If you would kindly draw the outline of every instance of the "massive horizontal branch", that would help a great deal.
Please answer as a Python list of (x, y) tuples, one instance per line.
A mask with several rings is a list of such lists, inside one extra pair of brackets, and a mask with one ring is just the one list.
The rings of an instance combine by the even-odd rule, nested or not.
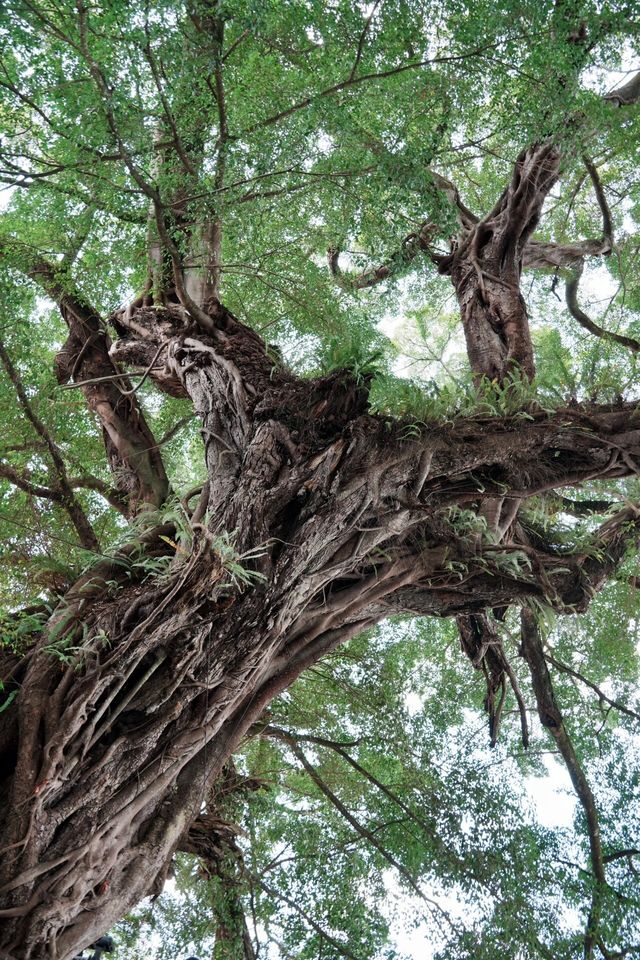
[[(333, 432), (347, 424), (353, 456), (358, 448), (376, 462), (380, 497), (398, 503), (399, 517), (409, 527), (452, 503), (478, 504), (495, 497), (524, 498), (559, 487), (579, 484), (589, 479), (622, 477), (633, 473), (640, 454), (639, 423), (633, 405), (618, 407), (599, 406), (573, 407), (551, 414), (532, 411), (523, 419), (468, 418), (446, 428), (435, 425), (421, 436), (403, 441), (403, 423), (366, 415), (366, 391), (358, 401), (344, 376), (345, 395), (322, 400), (322, 394), (340, 381), (337, 377), (301, 382), (283, 369), (274, 366), (259, 338), (219, 307), (215, 321), (219, 331), (214, 339), (180, 335), (181, 318), (168, 312), (140, 311), (130, 319), (120, 313), (118, 321), (134, 332), (148, 326), (148, 337), (127, 338), (114, 347), (123, 357), (142, 350), (138, 361), (151, 360), (163, 338), (167, 339), (161, 368), (151, 373), (160, 385), (170, 379), (195, 398), (199, 409), (202, 378), (206, 378), (208, 391), (216, 390), (226, 415), (222, 422), (219, 409), (210, 403), (205, 418), (205, 441), (215, 453), (215, 464), (231, 478), (235, 475), (231, 465), (253, 429), (263, 444), (271, 430), (295, 464), (310, 420), (331, 413)], [(357, 456), (352, 465), (344, 464), (352, 491), (368, 488), (367, 469), (358, 473)], [(292, 471), (291, 483), (304, 484), (304, 477)], [(342, 439), (336, 446), (337, 465), (341, 463)], [(218, 384), (210, 378), (216, 368), (223, 377)], [(337, 403), (344, 405), (338, 419)], [(277, 432), (270, 421), (280, 421)]]

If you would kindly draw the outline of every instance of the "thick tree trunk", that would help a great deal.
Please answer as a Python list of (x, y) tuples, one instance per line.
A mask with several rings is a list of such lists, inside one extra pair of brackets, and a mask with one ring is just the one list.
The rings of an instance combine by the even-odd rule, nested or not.
[[(19, 740), (6, 768), (16, 765), (3, 786), (11, 817), (2, 819), (2, 945), (8, 957), (70, 956), (97, 936), (162, 879), (173, 850), (198, 812), (205, 790), (266, 704), (322, 653), (379, 619), (382, 611), (374, 603), (391, 587), (408, 581), (406, 562), (393, 562), (379, 580), (371, 571), (357, 591), (344, 589), (332, 607), (319, 602), (319, 596), (339, 571), (354, 562), (351, 548), (341, 561), (334, 555), (353, 534), (351, 524), (364, 505), (359, 485), (344, 491), (341, 507), (327, 506), (327, 495), (348, 442), (342, 433), (360, 404), (357, 386), (343, 374), (297, 392), (308, 408), (295, 411), (304, 439), (280, 419), (296, 407), (282, 393), (294, 380), (274, 377), (261, 342), (220, 309), (212, 314), (220, 329), (215, 345), (185, 337), (167, 340), (168, 365), (191, 396), (202, 418), (210, 480), (205, 489), (212, 519), (209, 528), (193, 520), (191, 548), (178, 547), (165, 576), (145, 581), (152, 559), (134, 551), (92, 568), (60, 604), (25, 668), (18, 711)], [(233, 565), (223, 530), (233, 530), (241, 551), (254, 551), (257, 559), (244, 561), (265, 571), (252, 579)], [(157, 334), (154, 311), (139, 310), (135, 323), (148, 322), (150, 335)], [(258, 407), (259, 392), (265, 393), (261, 420), (249, 414)], [(174, 551), (150, 535), (146, 547)], [(224, 397), (229, 416), (221, 416), (220, 397)], [(275, 383), (267, 400), (266, 386)]]
[[(176, 535), (172, 527), (155, 531), (111, 564), (107, 560), (88, 571), (58, 607), (24, 670), (18, 706), (19, 739), (5, 757), (3, 795), (0, 882), (3, 956), (24, 960), (57, 956), (63, 960), (94, 939), (162, 881), (174, 850), (198, 812), (207, 788), (269, 701), (323, 654), (397, 609), (442, 615), (469, 613), (535, 595), (561, 606), (583, 607), (622, 551), (635, 517), (607, 532), (608, 566), (589, 557), (542, 557), (538, 574), (501, 572), (498, 546), (480, 551), (476, 540), (456, 531), (450, 505), (479, 504), (507, 486), (526, 495), (593, 474), (623, 476), (630, 468), (611, 454), (612, 443), (632, 456), (640, 455), (640, 424), (632, 411), (600, 410), (591, 415), (603, 438), (583, 429), (583, 415), (541, 416), (523, 424), (503, 423), (501, 437), (472, 421), (407, 442), (398, 426), (365, 413), (366, 395), (347, 373), (304, 383), (271, 368), (259, 339), (218, 306), (211, 310), (216, 335), (210, 338), (186, 328), (176, 336), (181, 311), (137, 311), (136, 328), (148, 327), (150, 344), (165, 336), (167, 361), (157, 376), (181, 381), (202, 417), (209, 477), (197, 516), (208, 506), (208, 526), (192, 517), (190, 544), (169, 545)], [(164, 575), (148, 577), (157, 553), (171, 554)], [(234, 530), (241, 557), (233, 560), (224, 530)], [(453, 558), (468, 571), (463, 579), (450, 573)], [(219, 413), (223, 396), (228, 418)]]
[[(484, 611), (535, 598), (564, 611), (583, 610), (638, 533), (638, 512), (624, 510), (603, 526), (591, 549), (567, 556), (533, 544), (515, 522), (513, 504), (560, 486), (629, 475), (640, 461), (640, 418), (634, 406), (530, 412), (527, 419), (469, 419), (415, 433), (399, 422), (367, 413), (367, 387), (344, 371), (306, 382), (273, 365), (262, 340), (211, 298), (201, 324), (175, 303), (157, 311), (140, 301), (114, 318), (123, 338), (112, 347), (113, 358), (144, 366), (161, 389), (191, 398), (202, 423), (208, 479), (194, 514), (149, 532), (137, 543), (88, 570), (60, 603), (28, 657), (11, 668), (20, 693), (2, 741), (0, 840), (0, 953), (6, 960), (66, 960), (101, 934), (143, 896), (160, 887), (174, 853), (195, 820), (212, 781), (272, 698), (328, 651), (393, 612), (475, 617), (466, 636), (468, 655), (482, 661)], [(503, 376), (517, 363), (530, 376), (525, 311), (516, 287), (523, 249), (557, 169), (557, 157), (549, 146), (523, 153), (510, 188), (452, 256), (451, 275), (459, 292), (475, 374)], [(460, 510), (495, 514), (506, 542), (480, 536), (460, 522)], [(498, 700), (509, 669), (496, 648), (489, 664), (493, 726), (499, 725)]]

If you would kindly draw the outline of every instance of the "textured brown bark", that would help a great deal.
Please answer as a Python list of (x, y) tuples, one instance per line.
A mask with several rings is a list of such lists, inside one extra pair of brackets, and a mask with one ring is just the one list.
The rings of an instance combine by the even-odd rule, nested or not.
[(486, 378), (500, 382), (511, 372), (519, 372), (530, 380), (535, 375), (535, 366), (529, 330), (526, 305), (520, 291), (520, 279), (527, 243), (537, 225), (545, 198), (558, 176), (559, 154), (553, 143), (541, 143), (523, 151), (516, 162), (511, 182), (489, 214), (466, 231), (449, 258), (441, 259), (440, 270), (450, 273), (460, 305), (469, 361), (476, 380)]
[[(143, 366), (160, 389), (190, 398), (201, 421), (208, 481), (179, 541), (173, 527), (160, 528), (89, 570), (59, 604), (25, 661), (10, 666), (21, 685), (9, 736), (2, 738), (0, 838), (0, 956), (14, 960), (67, 959), (91, 942), (145, 895), (161, 886), (175, 849), (182, 844), (214, 779), (268, 703), (307, 667), (344, 641), (394, 612), (462, 617), (466, 653), (489, 673), (488, 710), (499, 727), (497, 695), (512, 678), (485, 611), (537, 599), (567, 613), (583, 610), (636, 537), (640, 521), (631, 507), (613, 516), (594, 539), (597, 549), (563, 556), (530, 537), (517, 520), (517, 506), (529, 497), (592, 479), (623, 477), (634, 473), (640, 460), (640, 417), (634, 405), (529, 412), (526, 418), (472, 418), (408, 433), (406, 424), (368, 413), (366, 385), (346, 371), (302, 381), (272, 362), (262, 340), (213, 298), (195, 312), (169, 299), (159, 311), (142, 298), (113, 318), (120, 336), (107, 360)], [(517, 287), (524, 249), (557, 169), (557, 154), (544, 144), (521, 154), (510, 186), (487, 217), (471, 226), (447, 264), (459, 295), (474, 374), (502, 379), (512, 368), (533, 374), (524, 306)], [(500, 536), (487, 538), (459, 527), (460, 508), (484, 518)], [(149, 562), (165, 556), (167, 567), (162, 576), (149, 577)], [(229, 532), (246, 577), (229, 563)], [(127, 437), (126, 422), (114, 436)]]
[(70, 278), (60, 266), (52, 264), (19, 246), (13, 246), (3, 241), (0, 245), (0, 258), (16, 265), (42, 288), (58, 305), (69, 331), (68, 339), (55, 359), (56, 377), (61, 384), (78, 383), (90, 409), (96, 416), (101, 426), (108, 461), (113, 473), (115, 490), (124, 511), (133, 514), (143, 505), (157, 507), (166, 499), (169, 491), (168, 479), (159, 449), (136, 398), (129, 379), (114, 364), (109, 354), (110, 341), (105, 324), (97, 312), (75, 288)]
[[(212, 303), (213, 337), (194, 330), (180, 311), (137, 311), (135, 327), (148, 330), (150, 344), (166, 337), (165, 362), (156, 379), (178, 379), (202, 416), (208, 471), (209, 526), (194, 521), (192, 548), (174, 554), (166, 578), (143, 583), (144, 569), (122, 579), (122, 566), (103, 561), (72, 589), (54, 615), (25, 668), (18, 709), (20, 737), (5, 756), (4, 809), (13, 813), (2, 821), (0, 883), (3, 955), (19, 958), (70, 957), (161, 882), (174, 849), (196, 815), (208, 785), (268, 702), (307, 666), (348, 637), (398, 610), (453, 616), (537, 595), (562, 609), (583, 607), (622, 552), (636, 518), (603, 531), (609, 558), (535, 556), (536, 572), (516, 577), (500, 573), (500, 552), (514, 546), (483, 546), (457, 533), (449, 518), (451, 504), (479, 507), (506, 485), (520, 497), (583, 479), (597, 470), (602, 477), (627, 475), (630, 466), (610, 452), (615, 446), (630, 458), (640, 457), (640, 420), (632, 410), (567, 411), (553, 418), (543, 413), (524, 423), (463, 422), (445, 430), (431, 429), (419, 442), (403, 440), (401, 427), (366, 413), (366, 393), (345, 373), (303, 383), (272, 367), (258, 337)], [(258, 557), (244, 562), (265, 578), (244, 589), (230, 581), (216, 536), (236, 529), (239, 553), (257, 549)], [(174, 553), (165, 539), (171, 530), (149, 534), (145, 550)], [(61, 664), (46, 647), (74, 648), (84, 630), (83, 649)], [(451, 559), (465, 566), (465, 577), (451, 576)], [(127, 580), (115, 594), (112, 581)]]

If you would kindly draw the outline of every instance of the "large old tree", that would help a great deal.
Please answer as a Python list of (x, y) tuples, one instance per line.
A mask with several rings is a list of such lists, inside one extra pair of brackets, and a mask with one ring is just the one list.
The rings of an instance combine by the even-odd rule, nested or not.
[[(589, 857), (570, 883), (582, 884), (580, 949), (586, 958), (637, 955), (640, 932), (632, 888), (637, 843), (602, 829), (595, 789), (565, 718), (555, 678), (585, 679), (544, 641), (552, 613), (579, 620), (603, 586), (624, 580), (629, 605), (636, 585), (632, 558), (640, 537), (637, 282), (638, 142), (637, 5), (570, 0), (462, 4), (454, 0), (378, 0), (374, 3), (224, 0), (7, 0), (0, 12), (0, 177), (10, 190), (0, 225), (3, 435), (0, 448), (3, 548), (3, 698), (0, 735), (0, 955), (18, 960), (71, 957), (164, 883), (176, 850), (217, 857), (222, 871), (225, 815), (215, 802), (235, 775), (228, 761), (251, 734), (284, 743), (324, 796), (341, 806), (292, 732), (275, 724), (267, 708), (303, 671), (391, 615), (455, 620), (467, 666), (483, 672), (491, 741), (509, 712), (526, 748), (533, 709), (567, 767), (579, 801)], [(542, 927), (528, 935), (520, 956), (556, 956)], [(631, 702), (585, 678), (602, 703), (636, 720)], [(327, 956), (371, 956), (346, 945), (333, 927)], [(453, 956), (491, 956), (460, 940)], [(245, 929), (232, 952), (252, 956)]]

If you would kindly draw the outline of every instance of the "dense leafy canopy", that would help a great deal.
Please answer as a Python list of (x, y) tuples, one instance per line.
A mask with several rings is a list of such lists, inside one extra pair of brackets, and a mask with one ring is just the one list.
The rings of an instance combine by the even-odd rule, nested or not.
[[(0, 622), (5, 650), (22, 655), (46, 618), (83, 571), (158, 522), (175, 524), (169, 541), (178, 552), (188, 544), (185, 494), (207, 479), (202, 436), (190, 399), (158, 390), (147, 362), (134, 364), (135, 399), (161, 455), (169, 482), (142, 486), (147, 509), (128, 509), (121, 447), (104, 450), (104, 410), (77, 387), (78, 354), (65, 379), (58, 370), (68, 331), (65, 297), (92, 306), (101, 323), (150, 289), (160, 317), (163, 276), (178, 262), (189, 295), (206, 265), (214, 292), (233, 315), (265, 338), (274, 364), (307, 379), (346, 369), (368, 390), (369, 410), (398, 419), (406, 443), (463, 421), (524, 427), (540, 415), (586, 408), (583, 432), (594, 430), (587, 407), (637, 401), (640, 342), (639, 208), (638, 3), (522, 0), (378, 0), (374, 4), (312, 0), (161, 0), (152, 4), (128, 0), (8, 0), (0, 10), (0, 179), (7, 187), (0, 222), (0, 393), (4, 425), (0, 445)], [(531, 800), (536, 782), (549, 776), (570, 790), (553, 741), (534, 719), (529, 749), (523, 750), (517, 690), (532, 716), (537, 696), (520, 657), (519, 611), (495, 611), (507, 654), (519, 679), (498, 711), (499, 742), (489, 750), (483, 706), (485, 681), (463, 654), (454, 620), (394, 618), (352, 640), (308, 671), (260, 717), (219, 782), (202, 786), (212, 810), (210, 855), (178, 854), (170, 892), (142, 905), (115, 929), (119, 959), (200, 955), (285, 957), (399, 958), (426, 950), (440, 958), (554, 957), (640, 955), (640, 795), (638, 598), (634, 542), (631, 537), (585, 614), (531, 597), (567, 730), (598, 807), (607, 884), (594, 879), (585, 806), (576, 801), (573, 820), (551, 829)], [(515, 366), (502, 380), (483, 380), (468, 362), (456, 293), (444, 264), (466, 221), (489, 214), (507, 185), (522, 148), (549, 141), (558, 144), (560, 175), (548, 196), (522, 280), (538, 370), (533, 382)], [(603, 561), (595, 532), (620, 510), (638, 513), (638, 460), (612, 448), (624, 471), (556, 486), (527, 499), (518, 517), (533, 546)], [(451, 505), (446, 522), (464, 544), (490, 541), (487, 520), (473, 504)], [(525, 578), (532, 562), (523, 550), (500, 554), (500, 576)], [(139, 559), (149, 582), (166, 570), (167, 557)], [(20, 692), (7, 681), (0, 710), (9, 718)], [(78, 669), (75, 650), (50, 644), (50, 655)], [(131, 337), (118, 313), (108, 336)], [(468, 568), (452, 559), (446, 573), (463, 581)], [(241, 558), (226, 566), (242, 582)], [(243, 534), (227, 530), (227, 546)]]

